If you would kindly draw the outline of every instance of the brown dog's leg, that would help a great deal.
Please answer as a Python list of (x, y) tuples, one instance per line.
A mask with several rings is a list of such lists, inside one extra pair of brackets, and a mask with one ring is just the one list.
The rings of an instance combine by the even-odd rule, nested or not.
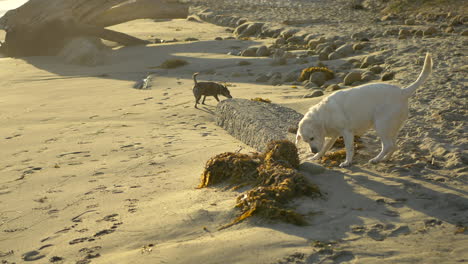
[(201, 97), (201, 95), (197, 95), (196, 97), (195, 95), (195, 106), (193, 107), (198, 108), (197, 105), (198, 104)]
[(206, 95), (204, 95), (204, 97), (202, 101), (202, 104), (205, 104)]
[(220, 101), (217, 95), (214, 95), (214, 98), (219, 102)]

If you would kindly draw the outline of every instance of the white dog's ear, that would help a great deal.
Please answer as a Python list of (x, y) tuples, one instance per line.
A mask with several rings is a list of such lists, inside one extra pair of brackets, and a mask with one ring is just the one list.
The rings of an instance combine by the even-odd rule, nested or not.
[(295, 144), (297, 145), (300, 139), (301, 141), (302, 137), (302, 136), (298, 134), (296, 136), (296, 140)]

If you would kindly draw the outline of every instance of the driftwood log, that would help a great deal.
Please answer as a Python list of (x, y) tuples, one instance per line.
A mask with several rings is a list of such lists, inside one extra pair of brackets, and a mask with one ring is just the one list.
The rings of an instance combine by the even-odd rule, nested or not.
[(268, 143), (272, 140), (280, 140), (285, 139), (294, 140), (294, 135), (291, 130), (297, 129), (297, 126), (303, 115), (292, 109), (271, 103), (266, 103), (243, 99), (227, 99), (219, 103), (216, 110), (216, 123), (236, 138), (259, 151), (263, 151)]
[(188, 14), (188, 5), (180, 3), (176, 0), (135, 0), (131, 1), (125, 0), (30, 0), (17, 9), (8, 11), (0, 20), (0, 28), (6, 31), (5, 41), (0, 48), (3, 54), (14, 57), (40, 55), (55, 55), (62, 49), (67, 42), (76, 37), (95, 37), (116, 42), (126, 46), (144, 44), (148, 42), (126, 34), (107, 29), (105, 27), (137, 19), (150, 18), (186, 18)]

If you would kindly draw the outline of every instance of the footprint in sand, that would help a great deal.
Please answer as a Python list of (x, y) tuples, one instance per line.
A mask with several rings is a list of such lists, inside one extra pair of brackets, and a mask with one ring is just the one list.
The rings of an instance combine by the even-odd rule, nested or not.
[(42, 254), (38, 251), (35, 250), (27, 252), (22, 255), (22, 259), (25, 261), (34, 261), (39, 260), (45, 257), (46, 256)]
[(14, 135), (4, 138), (7, 139), (7, 140), (22, 136), (22, 134), (14, 134)]
[(87, 264), (91, 262), (91, 259), (97, 258), (101, 256), (99, 252), (98, 251), (102, 248), (99, 246), (94, 246), (96, 247), (87, 248), (83, 248), (79, 250), (79, 254), (80, 253), (85, 256), (80, 260), (77, 261), (76, 264)]

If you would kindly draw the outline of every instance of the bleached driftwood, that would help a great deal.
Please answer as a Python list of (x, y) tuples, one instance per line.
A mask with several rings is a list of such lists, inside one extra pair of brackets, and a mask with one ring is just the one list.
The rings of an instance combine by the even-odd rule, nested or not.
[(6, 31), (5, 43), (1, 46), (3, 53), (9, 56), (53, 55), (58, 53), (68, 41), (77, 37), (93, 36), (119, 43), (126, 46), (144, 44), (148, 42), (120, 32), (107, 29), (105, 27), (136, 19), (149, 18), (185, 18), (188, 14), (188, 6), (175, 0), (135, 0), (131, 1), (125, 0), (30, 0), (17, 9), (8, 11), (0, 20), (0, 28)]

